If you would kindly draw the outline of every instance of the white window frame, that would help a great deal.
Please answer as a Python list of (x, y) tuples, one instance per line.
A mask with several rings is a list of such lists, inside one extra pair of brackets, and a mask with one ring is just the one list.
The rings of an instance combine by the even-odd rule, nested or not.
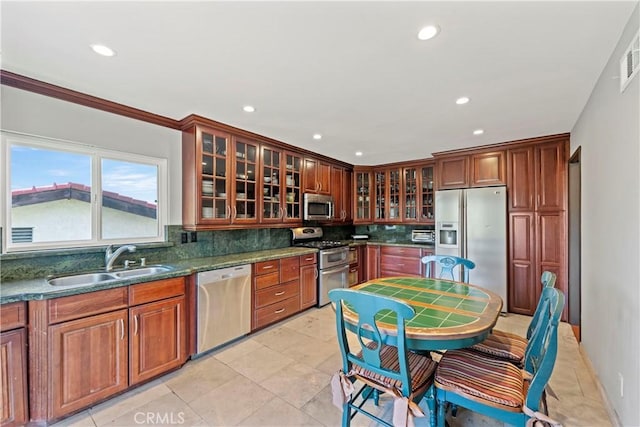
[[(110, 244), (141, 243), (165, 242), (165, 229), (168, 222), (168, 163), (167, 159), (126, 152), (111, 150), (96, 146), (64, 140), (6, 131), (2, 130), (1, 135), (0, 150), (2, 161), (1, 165), (4, 172), (0, 177), (0, 212), (4, 213), (0, 219), (0, 224), (3, 230), (2, 237), (3, 253), (49, 249), (104, 246)], [(13, 243), (11, 237), (12, 224), (11, 219), (12, 200), (11, 189), (11, 149), (13, 145), (23, 146), (74, 153), (90, 156), (91, 160), (91, 239), (85, 240), (33, 243)], [(103, 239), (101, 235), (102, 229), (102, 190), (101, 167), (102, 159), (139, 163), (156, 166), (158, 171), (157, 228), (157, 235), (150, 237), (140, 237), (109, 239)]]

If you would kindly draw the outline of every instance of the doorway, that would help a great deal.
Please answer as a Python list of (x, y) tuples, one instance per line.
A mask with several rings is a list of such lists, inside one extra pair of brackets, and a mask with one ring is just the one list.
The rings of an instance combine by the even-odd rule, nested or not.
[(578, 147), (569, 160), (568, 193), (568, 240), (569, 244), (568, 263), (568, 303), (569, 301), (568, 312), (569, 322), (578, 342), (581, 341), (580, 335), (581, 315), (581, 166), (580, 162), (581, 152), (581, 147)]

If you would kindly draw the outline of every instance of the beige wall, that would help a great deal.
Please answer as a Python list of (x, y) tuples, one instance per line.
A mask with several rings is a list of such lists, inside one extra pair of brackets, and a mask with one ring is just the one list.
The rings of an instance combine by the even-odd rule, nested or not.
[(180, 131), (167, 128), (40, 95), (2, 85), (0, 89), (2, 104), (0, 125), (3, 130), (18, 132), (98, 146), (102, 148), (168, 159), (169, 202), (168, 224), (181, 224), (182, 177), (181, 154), (181, 135)]
[[(582, 196), (581, 211), (582, 261), (581, 265), (582, 325), (583, 346), (594, 367), (607, 397), (623, 426), (640, 426), (640, 195), (640, 74), (636, 76), (622, 94), (619, 89), (619, 59), (639, 29), (640, 14), (637, 6), (571, 134), (571, 152), (581, 146), (581, 174)], [(624, 398), (620, 394), (620, 374), (623, 378)]]

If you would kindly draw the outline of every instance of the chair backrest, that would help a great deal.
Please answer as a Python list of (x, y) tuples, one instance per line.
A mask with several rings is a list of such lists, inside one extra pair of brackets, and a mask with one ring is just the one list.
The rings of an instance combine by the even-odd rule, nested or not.
[(422, 263), (426, 265), (425, 276), (430, 278), (432, 275), (431, 268), (432, 264), (438, 264), (441, 269), (439, 278), (445, 278), (444, 275), (450, 275), (452, 280), (457, 280), (454, 274), (453, 269), (458, 266), (463, 269), (463, 282), (469, 283), (469, 271), (475, 268), (475, 263), (468, 259), (455, 256), (445, 255), (434, 255), (430, 256), (425, 256), (421, 258)]
[[(408, 397), (411, 393), (411, 381), (407, 359), (405, 321), (411, 319), (415, 314), (413, 308), (404, 302), (396, 299), (382, 296), (363, 291), (343, 289), (334, 289), (329, 292), (329, 297), (335, 304), (337, 335), (343, 362), (343, 372), (350, 372), (352, 363), (379, 374), (402, 382), (402, 394)], [(396, 371), (383, 368), (380, 352), (387, 336), (380, 332), (375, 321), (376, 316), (385, 317), (389, 323), (396, 323), (397, 335), (398, 365), (400, 370)], [(356, 335), (360, 344), (361, 349), (351, 349), (347, 337), (347, 332), (344, 315), (344, 305), (357, 314), (358, 320)], [(363, 339), (370, 340), (376, 344), (367, 346)], [(362, 350), (361, 358), (357, 356), (358, 350)]]
[(542, 311), (540, 319), (527, 346), (525, 357), (524, 370), (532, 374), (532, 378), (525, 401), (525, 405), (534, 411), (538, 411), (542, 395), (552, 373), (555, 364), (557, 353), (557, 332), (560, 319), (564, 306), (564, 293), (554, 288), (543, 288), (541, 301)]
[[(543, 295), (541, 292), (541, 296), (531, 321), (528, 327), (526, 337), (529, 341), (533, 332), (536, 327), (540, 317), (541, 313), (541, 303)], [(543, 286), (543, 290), (546, 288), (554, 288), (556, 280), (556, 275), (549, 271), (544, 271), (541, 276), (541, 282)]]

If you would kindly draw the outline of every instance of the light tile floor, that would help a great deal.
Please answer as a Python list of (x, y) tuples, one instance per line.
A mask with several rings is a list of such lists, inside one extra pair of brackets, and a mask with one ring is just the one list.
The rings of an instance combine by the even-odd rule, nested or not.
[[(55, 426), (135, 426), (154, 425), (187, 426), (335, 426), (340, 425), (340, 411), (331, 404), (330, 377), (341, 365), (334, 328), (334, 314), (329, 305), (321, 309), (314, 308), (188, 363), (181, 369), (59, 422)], [(608, 426), (612, 425), (587, 364), (583, 359), (569, 325), (561, 324), (559, 335), (559, 354), (550, 384), (558, 399), (548, 398), (550, 415), (565, 426)], [(457, 418), (448, 418), (450, 426), (504, 426), (501, 422), (475, 414), (460, 407)], [(499, 319), (498, 328), (523, 335), (531, 318), (525, 316), (509, 315)], [(389, 420), (392, 412), (391, 399), (383, 397), (378, 412)], [(356, 416), (352, 426), (372, 426), (367, 417)], [(416, 419), (416, 426), (428, 426), (428, 417)], [(427, 411), (424, 401), (421, 406)]]

